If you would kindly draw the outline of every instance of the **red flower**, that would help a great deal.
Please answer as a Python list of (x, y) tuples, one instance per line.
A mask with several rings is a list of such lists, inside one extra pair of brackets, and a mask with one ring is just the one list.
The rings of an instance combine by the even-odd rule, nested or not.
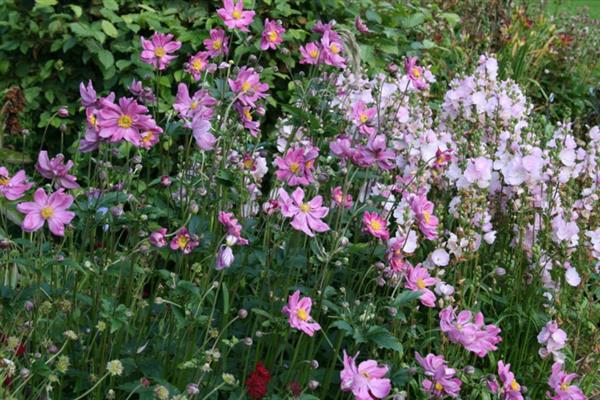
[(249, 397), (254, 400), (259, 400), (265, 397), (268, 390), (267, 386), (270, 379), (271, 378), (268, 370), (264, 366), (262, 362), (258, 362), (256, 366), (254, 371), (249, 374), (246, 380), (246, 387)]
[(300, 397), (300, 396), (302, 393), (302, 388), (299, 382), (295, 381), (292, 381), (288, 382), (288, 388), (292, 394), (293, 397), (296, 398)]

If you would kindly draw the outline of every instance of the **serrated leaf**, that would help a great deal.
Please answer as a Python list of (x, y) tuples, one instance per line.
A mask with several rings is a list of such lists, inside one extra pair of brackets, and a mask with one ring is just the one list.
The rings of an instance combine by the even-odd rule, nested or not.
[(367, 333), (366, 338), (370, 341), (376, 344), (381, 348), (387, 349), (391, 349), (399, 352), (403, 352), (403, 347), (396, 337), (391, 334), (388, 330), (382, 327), (378, 326), (373, 326), (369, 328)]
[(110, 36), (110, 37), (114, 38), (118, 37), (118, 32), (114, 25), (109, 21), (107, 20), (102, 20), (101, 25), (102, 29), (106, 35)]
[(352, 335), (353, 333), (353, 329), (351, 325), (345, 321), (343, 320), (338, 320), (333, 322), (330, 326), (337, 328), (344, 331), (348, 334)]
[(422, 294), (418, 291), (414, 291), (406, 290), (402, 292), (392, 301), (392, 306), (397, 307), (403, 306), (404, 305), (414, 300), (419, 298)]
[(459, 15), (452, 13), (443, 13), (439, 15), (447, 21), (449, 25), (453, 27), (454, 26), (459, 23), (461, 19)]
[(416, 13), (406, 17), (404, 17), (400, 19), (401, 26), (406, 29), (414, 28), (415, 27), (421, 24), (425, 21), (425, 15), (421, 13)]

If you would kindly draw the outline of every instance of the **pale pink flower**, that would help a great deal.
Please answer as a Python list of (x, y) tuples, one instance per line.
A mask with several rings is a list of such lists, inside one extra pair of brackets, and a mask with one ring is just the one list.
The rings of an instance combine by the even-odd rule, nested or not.
[(229, 50), (228, 47), (228, 39), (226, 35), (224, 30), (216, 28), (218, 29), (211, 29), (209, 32), (210, 37), (204, 40), (203, 43), (206, 47), (210, 57), (217, 57), (221, 55), (226, 56)]
[(232, 248), (230, 246), (222, 245), (219, 249), (216, 260), (215, 270), (222, 270), (230, 267), (233, 263), (235, 259)]
[(371, 120), (376, 116), (377, 112), (375, 107), (368, 108), (366, 104), (362, 100), (358, 100), (352, 107), (352, 117), (354, 125), (356, 125), (361, 133), (368, 136), (372, 135), (377, 131), (372, 125), (373, 121)]
[(498, 374), (502, 383), (501, 400), (523, 400), (523, 397), (521, 393), (521, 385), (516, 381), (514, 374), (510, 370), (510, 364), (504, 364), (501, 359), (498, 363)]
[(416, 351), (415, 358), (424, 370), (427, 377), (422, 384), (425, 391), (434, 395), (435, 397), (440, 398), (447, 396), (454, 398), (459, 395), (462, 383), (460, 379), (455, 377), (456, 370), (447, 366), (444, 356), (430, 353), (423, 357)]
[(161, 228), (151, 234), (149, 238), (149, 242), (154, 246), (158, 248), (166, 247), (167, 243), (166, 237), (167, 231), (167, 229), (165, 228)]
[(316, 65), (320, 63), (321, 48), (318, 42), (312, 42), (307, 44), (304, 46), (300, 46), (300, 51), (301, 55), (300, 64), (305, 64)]
[(295, 229), (303, 232), (309, 236), (314, 237), (314, 232), (324, 232), (329, 230), (329, 226), (321, 220), (328, 214), (329, 209), (322, 206), (322, 196), (318, 195), (308, 202), (304, 202), (304, 192), (301, 188), (297, 188), (290, 197), (284, 189), (279, 189), (279, 205), (281, 209), (281, 213), (284, 217), (293, 218), (291, 224)]
[(94, 106), (97, 101), (97, 94), (94, 88), (91, 80), (88, 80), (87, 86), (81, 81), (79, 87), (81, 99), (81, 103), (83, 107), (87, 107)]
[(427, 269), (420, 267), (416, 267), (414, 268), (409, 266), (407, 272), (405, 287), (406, 288), (412, 291), (417, 291), (421, 293), (420, 300), (423, 305), (427, 307), (435, 307), (435, 303), (436, 297), (434, 293), (426, 287), (435, 285), (438, 281), (438, 279), (431, 277)]
[(340, 185), (332, 189), (331, 193), (333, 204), (342, 207), (349, 209), (352, 208), (353, 202), (352, 196), (349, 194), (344, 195), (343, 191)]
[(178, 89), (173, 108), (178, 112), (180, 117), (190, 119), (197, 117), (204, 119), (210, 119), (213, 114), (213, 108), (218, 102), (209, 94), (207, 90), (201, 89), (197, 91), (190, 97), (187, 85), (184, 83), (179, 83)]
[(183, 227), (178, 231), (176, 235), (171, 241), (170, 246), (172, 250), (180, 250), (184, 254), (188, 254), (192, 252), (199, 245), (199, 241), (192, 237), (188, 232), (187, 228)]
[(42, 176), (55, 182), (58, 187), (62, 187), (66, 189), (74, 189), (79, 187), (79, 184), (76, 182), (77, 178), (73, 175), (68, 174), (68, 171), (73, 167), (74, 163), (70, 159), (65, 165), (64, 160), (64, 156), (60, 154), (53, 158), (49, 159), (47, 151), (44, 150), (39, 153), (36, 169)]
[(359, 15), (358, 14), (355, 18), (355, 26), (357, 30), (361, 33), (365, 34), (369, 34), (370, 32), (368, 28)]
[(261, 50), (265, 51), (269, 49), (275, 50), (279, 44), (281, 44), (283, 41), (282, 35), (285, 33), (285, 29), (275, 21), (272, 21), (267, 18), (264, 24), (264, 29), (262, 34), (261, 45)]
[(46, 221), (51, 232), (57, 236), (64, 236), (64, 226), (70, 223), (75, 216), (73, 212), (66, 210), (70, 207), (74, 200), (73, 196), (67, 194), (61, 189), (48, 196), (43, 188), (38, 188), (35, 192), (33, 198), (34, 202), (25, 202), (17, 204), (17, 210), (26, 215), (22, 224), (22, 229), (27, 232), (33, 232), (41, 229)]
[(191, 74), (195, 81), (199, 81), (202, 76), (202, 72), (208, 71), (210, 65), (209, 58), (211, 57), (211, 53), (208, 51), (201, 51), (190, 57), (187, 63), (185, 71)]
[(226, 229), (228, 234), (236, 238), (237, 239), (236, 244), (242, 245), (246, 245), (250, 242), (246, 239), (241, 236), (242, 226), (235, 217), (233, 213), (220, 211), (218, 215), (218, 220)]
[(337, 37), (337, 35), (332, 34), (333, 31), (327, 30), (323, 35), (320, 42), (321, 48), (320, 56), (325, 64), (340, 68), (346, 68), (345, 59), (341, 54), (345, 48), (342, 43)]
[(547, 323), (537, 337), (538, 342), (546, 347), (539, 350), (542, 358), (546, 358), (550, 354), (552, 354), (556, 362), (564, 362), (564, 355), (560, 350), (566, 346), (567, 339), (567, 335), (565, 331), (559, 328), (557, 322), (552, 320)]
[(244, 66), (240, 70), (235, 80), (231, 79), (228, 79), (229, 86), (236, 96), (238, 101), (242, 104), (246, 106), (256, 107), (255, 102), (267, 96), (266, 93), (270, 85), (260, 82), (260, 76), (253, 68), (249, 68)]
[(303, 332), (310, 336), (313, 336), (315, 331), (321, 330), (321, 326), (313, 320), (310, 314), (312, 305), (312, 301), (310, 297), (304, 297), (300, 298), (300, 291), (296, 290), (288, 299), (288, 304), (282, 308), (282, 312), (288, 316), (288, 322), (290, 326)]
[(314, 161), (318, 154), (318, 149), (312, 147), (308, 149), (300, 147), (289, 149), (283, 157), (277, 156), (274, 163), (277, 168), (276, 175), (278, 179), (285, 182), (290, 186), (294, 186), (301, 185), (306, 186), (313, 182), (313, 177), (312, 172), (314, 169)]
[(472, 311), (464, 310), (456, 315), (453, 308), (449, 306), (439, 312), (441, 331), (445, 333), (451, 342), (460, 343), (465, 349), (474, 353), (483, 358), (488, 352), (497, 350), (496, 344), (502, 340), (499, 334), (501, 330), (493, 324), (485, 325), (483, 313), (479, 312), (473, 317)]
[(432, 202), (428, 201), (425, 195), (418, 195), (413, 197), (410, 203), (411, 208), (418, 220), (420, 230), (427, 239), (432, 240), (436, 239), (438, 235), (437, 228), (439, 221), (437, 217), (433, 214), (434, 206)]
[(423, 68), (417, 65), (418, 57), (408, 57), (404, 64), (405, 71), (413, 85), (414, 88), (418, 90), (423, 90), (428, 88), (428, 85), (424, 77), (424, 73)]
[(248, 26), (252, 23), (255, 12), (253, 11), (245, 11), (243, 8), (243, 0), (239, 0), (235, 3), (231, 0), (224, 0), (223, 5), (224, 7), (217, 10), (217, 13), (229, 29), (238, 29), (245, 32), (249, 32)]
[(0, 196), (12, 201), (20, 198), (34, 185), (31, 183), (27, 183), (27, 177), (25, 171), (23, 170), (18, 171), (14, 176), (10, 177), (8, 170), (4, 167), (0, 167)]
[(201, 117), (196, 117), (192, 120), (191, 127), (193, 136), (198, 146), (201, 150), (208, 151), (212, 150), (217, 140), (211, 132), (211, 122)]
[(366, 211), (363, 215), (362, 222), (363, 220), (363, 231), (367, 232), (377, 238), (384, 240), (388, 240), (390, 235), (387, 226), (388, 222), (375, 212), (370, 212)]
[(566, 374), (563, 370), (563, 364), (556, 362), (552, 367), (552, 372), (547, 384), (554, 390), (555, 394), (553, 397), (550, 393), (546, 394), (553, 400), (586, 400), (586, 396), (580, 388), (570, 383), (578, 376), (573, 373)]
[(364, 400), (383, 399), (391, 392), (391, 380), (383, 377), (388, 373), (388, 367), (380, 365), (374, 360), (368, 360), (361, 362), (357, 367), (356, 362), (359, 352), (353, 357), (348, 356), (344, 349), (343, 356), (343, 363), (344, 367), (340, 374), (340, 381), (341, 389), (346, 392), (351, 392), (354, 396), (355, 400)]
[(140, 38), (142, 47), (141, 57), (142, 61), (153, 66), (159, 70), (164, 70), (172, 60), (173, 60), (177, 57), (171, 54), (179, 50), (181, 46), (181, 42), (172, 40), (174, 36), (171, 34), (164, 34), (155, 32), (150, 40), (148, 40), (143, 37)]
[(111, 142), (118, 142), (124, 139), (129, 142), (137, 146), (141, 145), (141, 133), (150, 130), (156, 130), (162, 132), (161, 128), (157, 126), (154, 120), (148, 113), (148, 109), (144, 106), (137, 103), (135, 99), (122, 97), (117, 105), (109, 98), (105, 98), (100, 101), (100, 108), (97, 115), (98, 134), (101, 139), (105, 139)]
[(485, 188), (489, 187), (491, 181), (492, 175), (492, 168), (493, 164), (492, 160), (488, 159), (484, 157), (479, 157), (470, 161), (464, 173), (464, 176), (467, 181), (472, 184), (476, 184), (480, 188)]

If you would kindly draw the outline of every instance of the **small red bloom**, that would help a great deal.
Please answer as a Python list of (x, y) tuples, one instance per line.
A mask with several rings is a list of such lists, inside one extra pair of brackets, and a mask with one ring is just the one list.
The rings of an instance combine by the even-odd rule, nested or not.
[(259, 400), (265, 397), (267, 393), (268, 389), (268, 384), (271, 378), (268, 370), (264, 366), (263, 362), (258, 362), (256, 366), (254, 371), (250, 373), (246, 380), (246, 387), (249, 397), (254, 400)]

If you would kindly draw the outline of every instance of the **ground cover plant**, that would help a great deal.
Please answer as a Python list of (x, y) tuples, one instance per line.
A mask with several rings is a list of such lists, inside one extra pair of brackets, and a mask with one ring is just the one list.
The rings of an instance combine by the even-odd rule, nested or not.
[[(8, 148), (0, 162), (0, 397), (8, 399), (391, 399), (592, 399), (599, 394), (600, 250), (600, 127), (586, 125), (583, 133), (567, 121), (554, 121), (532, 103), (523, 87), (506, 75), (494, 54), (478, 54), (463, 71), (439, 80), (433, 71), (441, 69), (407, 52), (384, 66), (365, 62), (360, 43), (375, 34), (368, 18), (358, 13), (350, 26), (327, 20), (309, 20), (305, 37), (293, 37), (287, 18), (260, 16), (249, 4), (227, 0), (217, 5), (202, 38), (185, 52), (176, 31), (144, 32), (128, 60), (140, 64), (140, 73), (105, 88), (97, 78), (79, 81), (79, 106), (52, 109), (35, 139), (0, 130), (0, 147)], [(292, 59), (296, 68), (282, 68), (271, 60), (279, 56)], [(77, 126), (75, 140), (53, 126)], [(274, 86), (287, 82), (285, 94), (272, 101)], [(19, 96), (14, 92), (7, 107), (19, 108)]]

